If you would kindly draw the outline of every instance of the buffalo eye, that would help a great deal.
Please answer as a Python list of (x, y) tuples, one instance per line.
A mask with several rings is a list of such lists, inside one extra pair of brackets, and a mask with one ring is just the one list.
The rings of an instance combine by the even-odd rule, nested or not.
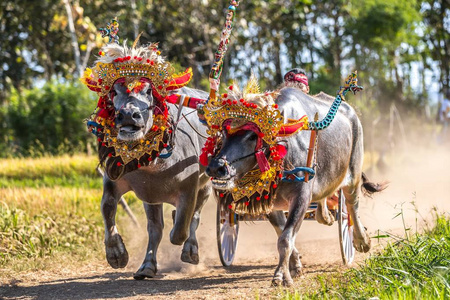
[(258, 137), (255, 133), (252, 133), (249, 138), (250, 141), (256, 141)]

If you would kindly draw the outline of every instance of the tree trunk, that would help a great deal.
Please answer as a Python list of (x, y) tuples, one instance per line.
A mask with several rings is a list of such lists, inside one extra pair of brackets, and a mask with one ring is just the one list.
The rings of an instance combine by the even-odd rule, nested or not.
[(68, 23), (71, 36), (71, 43), (73, 50), (76, 69), (76, 74), (80, 77), (82, 76), (82, 72), (79, 47), (75, 30), (74, 22), (71, 7), (69, 0), (64, 0), (64, 2), (68, 17)]
[(283, 76), (281, 68), (281, 41), (280, 33), (278, 31), (276, 37), (274, 40), (274, 46), (273, 51), (275, 67), (275, 84), (279, 84), (279, 83), (283, 82)]

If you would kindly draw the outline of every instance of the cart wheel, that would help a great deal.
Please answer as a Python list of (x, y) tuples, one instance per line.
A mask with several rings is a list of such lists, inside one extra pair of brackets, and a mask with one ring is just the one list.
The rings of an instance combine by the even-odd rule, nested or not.
[(238, 216), (234, 212), (229, 209), (224, 207), (218, 203), (217, 206), (216, 231), (217, 237), (217, 242), (220, 259), (223, 266), (227, 267), (231, 266), (234, 259), (237, 247), (238, 234), (239, 230), (239, 223)]
[(349, 265), (354, 261), (355, 250), (353, 246), (353, 225), (347, 210), (346, 202), (344, 194), (341, 188), (339, 192), (338, 222), (339, 232), (339, 238), (340, 242), (341, 254), (344, 265)]

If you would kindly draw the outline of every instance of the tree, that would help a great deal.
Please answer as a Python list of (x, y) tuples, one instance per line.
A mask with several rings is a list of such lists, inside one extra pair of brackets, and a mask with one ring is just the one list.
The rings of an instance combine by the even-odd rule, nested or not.
[(426, 44), (424, 48), (425, 53), (428, 52), (433, 60), (437, 61), (439, 65), (439, 74), (440, 88), (442, 93), (450, 93), (450, 2), (447, 0), (427, 0), (422, 2), (421, 8), (423, 13), (425, 28), (425, 33), (423, 39)]

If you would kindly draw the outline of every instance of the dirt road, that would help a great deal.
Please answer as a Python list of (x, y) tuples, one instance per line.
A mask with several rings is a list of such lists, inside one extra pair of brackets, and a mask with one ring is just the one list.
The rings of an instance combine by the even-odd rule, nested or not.
[[(168, 235), (171, 221), (167, 222), (164, 238), (160, 248), (159, 257), (160, 277), (152, 280), (136, 281), (132, 279), (132, 273), (139, 267), (144, 255), (145, 235), (138, 235), (131, 240), (126, 241), (130, 254), (130, 263), (125, 270), (115, 270), (107, 266), (104, 257), (78, 270), (63, 267), (55, 273), (37, 272), (26, 274), (19, 274), (17, 278), (8, 282), (4, 282), (0, 288), (0, 296), (4, 299), (117, 299), (145, 299), (151, 297), (158, 299), (213, 299), (260, 298), (276, 297), (278, 290), (270, 287), (271, 277), (277, 264), (276, 235), (268, 222), (260, 222), (241, 224), (238, 249), (234, 265), (227, 269), (221, 267), (215, 239), (215, 203), (211, 199), (207, 204), (202, 214), (202, 222), (198, 231), (200, 250), (200, 263), (197, 267), (180, 262), (181, 247), (171, 245), (168, 240)], [(402, 233), (403, 223), (414, 229), (423, 225), (423, 219), (430, 219), (432, 207), (437, 206), (440, 212), (450, 212), (450, 197), (448, 191), (450, 184), (450, 162), (447, 151), (434, 149), (432, 152), (412, 151), (390, 163), (396, 167), (388, 169), (383, 175), (373, 173), (375, 181), (385, 179), (390, 181), (390, 186), (386, 191), (372, 199), (362, 199), (361, 204), (361, 218), (371, 234), (376, 235), (379, 229)], [(313, 289), (316, 283), (314, 278), (316, 274), (346, 269), (341, 265), (337, 231), (337, 224), (329, 227), (310, 221), (303, 224), (296, 243), (303, 257), (305, 276), (294, 283), (296, 289)], [(403, 202), (404, 222), (401, 217), (393, 218), (399, 211)], [(356, 261), (361, 261), (369, 255), (356, 253)], [(372, 240), (373, 247), (372, 254), (377, 248), (377, 240)], [(414, 200), (415, 206), (410, 204)]]

